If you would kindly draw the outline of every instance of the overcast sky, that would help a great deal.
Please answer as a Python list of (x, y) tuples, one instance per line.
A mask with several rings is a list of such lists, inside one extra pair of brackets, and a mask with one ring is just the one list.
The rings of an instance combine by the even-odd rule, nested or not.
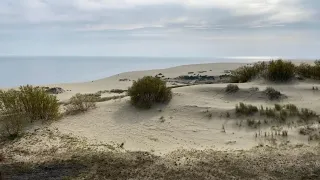
[(201, 57), (268, 56), (275, 56), (299, 58), (320, 58), (320, 0), (0, 0), (0, 55), (51, 55), (106, 56), (178, 56)]

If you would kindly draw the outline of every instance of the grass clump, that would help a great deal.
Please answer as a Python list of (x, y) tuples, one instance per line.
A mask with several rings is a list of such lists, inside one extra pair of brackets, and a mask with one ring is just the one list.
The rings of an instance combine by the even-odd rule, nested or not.
[(281, 97), (281, 93), (273, 88), (271, 87), (267, 87), (264, 92), (265, 92), (265, 93), (267, 96), (269, 100), (279, 100)]
[(96, 102), (99, 101), (100, 97), (100, 96), (93, 94), (82, 94), (78, 93), (70, 98), (70, 100), (67, 106), (66, 107), (66, 114), (74, 115), (79, 113), (87, 111), (96, 107)]
[(147, 108), (145, 109), (151, 108), (152, 105), (156, 103), (163, 103), (168, 102), (172, 99), (172, 94), (171, 89), (166, 87), (166, 82), (162, 81), (161, 79), (150, 76), (146, 76), (136, 81), (134, 81), (132, 86), (128, 89), (128, 94), (131, 98), (131, 103), (135, 106), (141, 108)]
[(230, 93), (234, 93), (238, 91), (239, 91), (239, 89), (238, 85), (232, 84), (228, 84), (225, 90), (225, 92)]
[(240, 105), (236, 105), (236, 113), (240, 115), (253, 115), (258, 112), (258, 108), (255, 106), (249, 104), (245, 104), (241, 102), (241, 103), (238, 104)]

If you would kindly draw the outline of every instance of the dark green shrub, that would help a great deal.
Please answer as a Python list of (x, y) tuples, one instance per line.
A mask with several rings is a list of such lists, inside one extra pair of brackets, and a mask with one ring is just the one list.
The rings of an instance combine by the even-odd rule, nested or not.
[(172, 94), (171, 89), (166, 87), (166, 82), (162, 81), (161, 79), (150, 76), (147, 76), (142, 78), (137, 81), (134, 81), (132, 86), (128, 89), (128, 94), (131, 98), (131, 102), (134, 106), (144, 108), (151, 108), (151, 106), (155, 103), (163, 103), (168, 102), (172, 99)]
[(258, 62), (260, 63), (256, 63), (252, 66), (244, 66), (237, 69), (233, 71), (231, 71), (231, 82), (236, 83), (242, 83), (247, 82), (251, 80), (257, 76), (263, 71), (267, 68), (267, 63), (265, 62)]
[(234, 93), (238, 91), (239, 91), (239, 89), (238, 85), (232, 84), (228, 84), (225, 90), (227, 93)]
[(240, 115), (253, 115), (258, 112), (258, 108), (256, 106), (244, 104), (245, 103), (239, 103), (239, 105), (236, 105), (236, 113)]
[(294, 79), (295, 71), (295, 66), (292, 62), (286, 61), (279, 59), (280, 60), (272, 61), (268, 64), (268, 68), (266, 76), (267, 76), (268, 80), (276, 82), (285, 82), (291, 80), (293, 77)]
[(300, 64), (300, 65), (296, 67), (296, 73), (301, 76), (307, 78), (311, 78), (313, 75), (313, 67), (311, 65), (304, 63)]
[(283, 122), (285, 122), (288, 116), (288, 112), (285, 110), (281, 110), (280, 112), (279, 119)]
[(79, 113), (87, 111), (96, 107), (96, 102), (99, 101), (100, 97), (100, 96), (93, 94), (81, 94), (79, 93), (70, 98), (70, 100), (67, 106), (66, 107), (66, 114), (70, 114), (73, 115)]
[(274, 109), (270, 108), (267, 107), (265, 111), (265, 115), (270, 118), (272, 118), (276, 117), (276, 114)]
[(279, 111), (283, 108), (282, 107), (280, 104), (275, 104), (275, 110)]
[(269, 100), (279, 100), (281, 97), (281, 93), (273, 88), (271, 87), (267, 87), (265, 91), (266, 94)]
[(118, 89), (113, 89), (109, 91), (112, 93), (116, 93), (120, 94), (126, 92), (126, 90)]
[(313, 118), (317, 117), (317, 114), (313, 111), (309, 109), (305, 108), (302, 108), (299, 115), (302, 120), (307, 121)]
[(289, 111), (289, 115), (291, 116), (295, 116), (295, 115), (299, 114), (299, 111), (296, 105), (292, 104), (289, 104), (285, 105), (285, 108)]

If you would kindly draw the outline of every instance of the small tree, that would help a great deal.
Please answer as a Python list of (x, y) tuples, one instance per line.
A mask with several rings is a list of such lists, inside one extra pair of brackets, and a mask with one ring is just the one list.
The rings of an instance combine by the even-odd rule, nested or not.
[(134, 106), (144, 108), (151, 108), (151, 106), (155, 103), (163, 103), (168, 102), (172, 99), (172, 94), (171, 89), (166, 87), (166, 82), (162, 81), (161, 79), (150, 76), (146, 76), (136, 81), (134, 81), (132, 86), (128, 89), (128, 94), (131, 98), (131, 102)]

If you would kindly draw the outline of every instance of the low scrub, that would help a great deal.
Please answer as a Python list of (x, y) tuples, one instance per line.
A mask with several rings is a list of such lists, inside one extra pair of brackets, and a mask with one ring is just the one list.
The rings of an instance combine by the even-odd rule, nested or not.
[(93, 94), (81, 94), (79, 93), (70, 98), (70, 100), (67, 106), (66, 107), (66, 114), (70, 114), (72, 115), (87, 111), (96, 107), (96, 102), (99, 100), (100, 96)]
[(265, 91), (264, 91), (267, 96), (269, 100), (279, 100), (281, 97), (282, 96), (280, 92), (271, 87), (267, 87)]
[(315, 61), (314, 65), (310, 65), (305, 63), (300, 64), (299, 66), (295, 66), (292, 62), (279, 59), (277, 60), (273, 60), (269, 62), (262, 62), (256, 63), (251, 66), (244, 66), (237, 69), (231, 72), (231, 82), (236, 83), (242, 83), (247, 82), (259, 76), (264, 78), (269, 81), (276, 82), (287, 82), (294, 78), (297, 75), (302, 78), (309, 78), (313, 79), (320, 80), (320, 61)]
[(274, 82), (286, 82), (294, 78), (295, 74), (295, 66), (292, 62), (281, 60), (283, 59), (279, 59), (279, 60), (269, 62), (266, 74), (267, 79)]
[(233, 71), (231, 71), (231, 82), (236, 83), (243, 83), (247, 82), (251, 80), (257, 76), (263, 71), (266, 69), (267, 65), (267, 63), (263, 62), (259, 63), (257, 63), (252, 66), (244, 66), (237, 69)]
[(40, 87), (35, 87), (27, 85), (28, 86), (22, 86), (17, 90), (0, 91), (0, 118), (2, 125), (3, 131), (5, 135), (11, 138), (17, 137), (20, 133), (25, 125), (33, 122), (37, 120), (52, 120), (56, 119), (60, 116), (59, 111), (59, 105), (58, 101), (55, 96), (46, 93), (45, 89)]
[(237, 114), (241, 115), (245, 115), (247, 116), (249, 115), (253, 115), (258, 112), (258, 108), (255, 106), (249, 104), (239, 103), (239, 105), (236, 105), (236, 109), (235, 109)]
[(127, 90), (117, 89), (113, 89), (109, 91), (111, 92), (109, 93), (114, 93), (121, 94), (125, 92), (127, 92)]
[(302, 120), (307, 121), (312, 119), (318, 117), (316, 113), (315, 112), (311, 110), (306, 108), (302, 108), (299, 115)]
[(142, 78), (137, 81), (134, 81), (132, 86), (128, 89), (128, 95), (129, 95), (131, 99), (131, 103), (135, 106), (141, 108), (151, 108), (152, 105), (156, 103), (163, 103), (168, 102), (172, 99), (172, 94), (171, 89), (166, 87), (166, 82), (162, 81), (161, 79), (150, 76), (147, 76)]
[(238, 85), (232, 84), (228, 84), (225, 90), (227, 93), (234, 93), (238, 91), (239, 91), (239, 89)]

